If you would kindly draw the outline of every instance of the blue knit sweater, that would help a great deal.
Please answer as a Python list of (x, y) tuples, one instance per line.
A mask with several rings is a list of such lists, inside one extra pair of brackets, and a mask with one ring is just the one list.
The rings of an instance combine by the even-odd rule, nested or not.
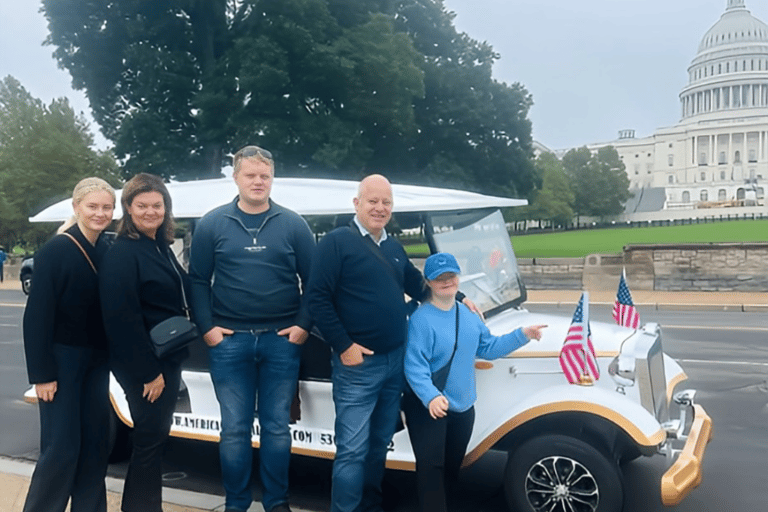
[(459, 307), (459, 333), (458, 344), (443, 394), (448, 399), (450, 411), (462, 412), (471, 408), (476, 399), (476, 392), (474, 362), (476, 356), (485, 359), (494, 359), (504, 356), (529, 342), (520, 328), (505, 335), (493, 336), (485, 324), (464, 305), (458, 304), (448, 311), (444, 311), (428, 303), (418, 308), (409, 321), (408, 340), (405, 358), (405, 376), (411, 388), (426, 408), (432, 400), (441, 394), (432, 383), (431, 374), (445, 366), (449, 360), (455, 343), (456, 321), (455, 307)]
[(335, 230), (324, 237), (317, 246), (307, 289), (308, 306), (313, 320), (329, 344), (340, 354), (355, 342), (381, 355), (405, 345), (408, 307), (403, 293), (419, 301), (425, 299), (426, 289), (422, 274), (411, 262), (400, 244), (394, 238), (388, 238), (381, 243), (380, 249), (394, 269), (389, 269), (372, 251), (358, 230), (346, 226)]

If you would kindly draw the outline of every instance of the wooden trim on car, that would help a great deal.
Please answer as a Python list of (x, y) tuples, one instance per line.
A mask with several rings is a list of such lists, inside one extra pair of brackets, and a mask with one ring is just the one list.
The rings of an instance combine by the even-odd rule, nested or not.
[(133, 428), (133, 423), (124, 416), (117, 405), (115, 400), (111, 392), (109, 394), (110, 401), (113, 409), (118, 418), (126, 425), (131, 428)]
[(681, 372), (680, 374), (671, 379), (667, 387), (667, 401), (668, 407), (671, 403), (675, 387), (680, 383), (688, 379), (688, 377), (685, 372)]
[(476, 447), (464, 457), (462, 467), (466, 467), (474, 463), (508, 433), (525, 423), (539, 417), (554, 413), (581, 411), (605, 418), (624, 430), (637, 444), (644, 446), (656, 446), (662, 443), (666, 438), (665, 432), (661, 429), (648, 438), (645, 434), (630, 421), (608, 407), (587, 402), (575, 401), (564, 401), (539, 406), (527, 410), (508, 420), (487, 437)]

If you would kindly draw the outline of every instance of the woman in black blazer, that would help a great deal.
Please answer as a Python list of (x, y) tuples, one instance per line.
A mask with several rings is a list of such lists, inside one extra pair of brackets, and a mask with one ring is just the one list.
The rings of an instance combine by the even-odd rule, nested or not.
[(104, 259), (100, 276), (101, 303), (110, 350), (110, 365), (113, 373), (125, 392), (133, 423), (133, 449), (124, 485), (122, 512), (162, 512), (162, 454), (170, 428), (180, 383), (180, 363), (187, 355), (186, 348), (159, 360), (152, 351), (149, 331), (157, 324), (173, 316), (185, 315), (186, 274), (170, 249), (174, 232), (170, 195), (159, 177), (142, 172), (127, 182), (123, 188), (121, 200), (123, 216), (118, 226), (118, 237)]
[(59, 229), (59, 233), (35, 254), (34, 285), (30, 292), (23, 319), (23, 335), (29, 382), (34, 385), (39, 404), (41, 440), (40, 455), (31, 482), (24, 508), (25, 512), (63, 512), (71, 497), (71, 512), (106, 512), (105, 472), (107, 467), (109, 415), (107, 345), (100, 310), (97, 272), (108, 245), (101, 232), (111, 224), (115, 201), (115, 192), (107, 182), (99, 178), (86, 178), (76, 185), (73, 192), (74, 217)]

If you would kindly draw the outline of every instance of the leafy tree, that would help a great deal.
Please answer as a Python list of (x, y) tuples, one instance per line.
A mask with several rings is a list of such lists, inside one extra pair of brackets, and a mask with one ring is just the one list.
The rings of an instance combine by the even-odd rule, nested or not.
[(8, 248), (23, 242), (36, 247), (51, 234), (51, 226), (32, 225), (27, 219), (45, 206), (68, 195), (79, 180), (88, 176), (100, 176), (117, 185), (116, 165), (110, 153), (94, 151), (92, 136), (84, 119), (76, 115), (66, 99), (56, 99), (48, 106), (32, 96), (15, 78), (8, 76), (0, 82), (0, 242)]
[(394, 179), (451, 184), (487, 191), (525, 194), (537, 181), (530, 160), (530, 96), (520, 84), (508, 86), (491, 79), (492, 64), (499, 56), (488, 46), (456, 32), (441, 0), (168, 0), (160, 3), (143, 0), (86, 1), (76, 0), (42, 0), (56, 57), (72, 75), (74, 88), (85, 90), (104, 135), (115, 143), (115, 153), (124, 163), (126, 177), (142, 170), (180, 179), (219, 175), (223, 156), (248, 143), (259, 143), (277, 156), (278, 172), (355, 178), (371, 172), (384, 172)]
[(535, 167), (542, 179), (541, 189), (535, 192), (533, 201), (527, 214), (530, 219), (551, 221), (555, 225), (567, 226), (572, 221), (574, 214), (573, 206), (575, 195), (571, 187), (570, 181), (561, 162), (553, 154), (544, 152), (534, 162)]
[(619, 157), (618, 153), (611, 145), (599, 149), (594, 155), (587, 147), (570, 150), (563, 158), (563, 164), (566, 171), (572, 181), (574, 193), (574, 209), (578, 216), (585, 215), (603, 218), (621, 213), (627, 200), (630, 196), (628, 179), (625, 172), (625, 166)]
[(533, 102), (529, 93), (518, 82), (510, 86), (492, 79), (492, 65), (500, 57), (489, 44), (476, 42), (466, 34), (458, 34), (453, 25), (454, 14), (446, 12), (442, 1), (407, 1), (400, 4), (398, 18), (413, 40), (416, 47), (424, 56), (425, 83), (426, 93), (424, 98), (415, 102), (417, 121), (421, 130), (414, 146), (415, 159), (414, 170), (425, 170), (430, 183), (456, 186), (499, 195), (526, 196), (540, 181), (532, 165), (531, 124), (527, 117)]

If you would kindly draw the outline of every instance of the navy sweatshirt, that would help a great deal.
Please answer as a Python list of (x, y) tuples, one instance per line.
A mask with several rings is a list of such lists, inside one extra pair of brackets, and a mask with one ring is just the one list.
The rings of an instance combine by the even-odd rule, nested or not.
[(309, 309), (313, 320), (329, 344), (340, 354), (355, 342), (381, 355), (405, 345), (407, 330), (406, 318), (409, 310), (403, 293), (420, 302), (427, 296), (427, 289), (422, 274), (410, 261), (401, 245), (393, 238), (389, 237), (380, 244), (381, 251), (394, 269), (388, 269), (383, 261), (377, 257), (356, 228), (342, 227), (331, 232), (322, 239), (316, 249), (307, 291)]
[(260, 229), (249, 232), (237, 211), (237, 198), (232, 202), (212, 210), (199, 221), (192, 240), (190, 255), (190, 275), (192, 286), (192, 308), (202, 335), (216, 325), (235, 330), (264, 329), (279, 329), (297, 325), (309, 331), (311, 323), (301, 292), (302, 283), (306, 283), (309, 276), (314, 238), (306, 222), (298, 214), (271, 201), (270, 208)]

